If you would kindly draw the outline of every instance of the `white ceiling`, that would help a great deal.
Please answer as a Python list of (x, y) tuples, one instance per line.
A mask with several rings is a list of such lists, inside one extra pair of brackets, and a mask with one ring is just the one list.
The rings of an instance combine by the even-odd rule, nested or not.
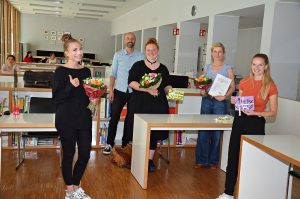
[(10, 3), (15, 7), (22, 13), (35, 14), (40, 14), (53, 15), (65, 17), (78, 18), (84, 18), (98, 20), (104, 20), (109, 21), (128, 12), (141, 6), (151, 1), (152, 0), (9, 0)]

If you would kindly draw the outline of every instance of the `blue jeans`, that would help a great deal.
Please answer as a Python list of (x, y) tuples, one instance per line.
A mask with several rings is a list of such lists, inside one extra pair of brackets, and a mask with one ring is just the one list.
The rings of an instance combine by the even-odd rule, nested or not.
[[(202, 130), (198, 132), (198, 136), (196, 148), (196, 164), (200, 164), (204, 166), (214, 165), (218, 165), (220, 153), (220, 140), (222, 131), (212, 131)], [(208, 97), (208, 96), (202, 98), (201, 110), (201, 114), (226, 114), (227, 110), (227, 104), (226, 100), (222, 101), (218, 101), (214, 98)]]

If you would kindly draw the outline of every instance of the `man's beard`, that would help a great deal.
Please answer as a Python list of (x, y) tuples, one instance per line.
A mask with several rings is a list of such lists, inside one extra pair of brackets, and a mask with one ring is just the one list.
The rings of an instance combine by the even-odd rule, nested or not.
[(126, 45), (126, 47), (131, 48), (135, 47), (134, 46), (134, 43), (132, 42), (128, 42)]

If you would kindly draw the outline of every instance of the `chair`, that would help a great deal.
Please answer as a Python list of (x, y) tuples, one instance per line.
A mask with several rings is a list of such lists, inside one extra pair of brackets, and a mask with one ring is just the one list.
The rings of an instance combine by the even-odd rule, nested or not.
[[(50, 98), (35, 97), (31, 97), (30, 100), (29, 113), (55, 113), (56, 109), (54, 101)], [(29, 132), (25, 135), (22, 135), (23, 138), (37, 137), (38, 138), (57, 138), (59, 141), (59, 136), (58, 132)], [(60, 148), (60, 164), (61, 162), (62, 154), (61, 145)], [(26, 142), (25, 144), (25, 139), (23, 139), (23, 144), (25, 150)]]
[(291, 170), (292, 169), (292, 165), (290, 162), (289, 167), (289, 169), (287, 182), (286, 193), (286, 199), (288, 199), (289, 193), (289, 185), (290, 177), (293, 176), (291, 177), (295, 177), (299, 179), (300, 179), (300, 173), (299, 171)]

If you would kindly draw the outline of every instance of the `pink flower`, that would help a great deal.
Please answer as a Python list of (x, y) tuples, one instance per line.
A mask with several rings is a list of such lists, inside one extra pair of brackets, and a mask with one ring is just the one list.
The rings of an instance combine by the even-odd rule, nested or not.
[(153, 78), (154, 78), (158, 75), (155, 73), (149, 73), (149, 76)]

